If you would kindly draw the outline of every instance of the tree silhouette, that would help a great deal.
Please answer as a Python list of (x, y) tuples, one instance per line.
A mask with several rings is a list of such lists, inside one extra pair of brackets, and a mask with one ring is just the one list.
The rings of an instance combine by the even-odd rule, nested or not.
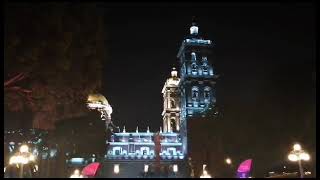
[(50, 3), (30, 4), (32, 3), (5, 3), (5, 39), (4, 72), (5, 82), (4, 86), (5, 92), (5, 105), (11, 111), (22, 111), (31, 110), (33, 114), (33, 128), (53, 129), (56, 121), (84, 115), (87, 111), (85, 105), (85, 101), (88, 94), (99, 91), (101, 87), (102, 70), (103, 62), (107, 57), (106, 52), (104, 15), (97, 4)]

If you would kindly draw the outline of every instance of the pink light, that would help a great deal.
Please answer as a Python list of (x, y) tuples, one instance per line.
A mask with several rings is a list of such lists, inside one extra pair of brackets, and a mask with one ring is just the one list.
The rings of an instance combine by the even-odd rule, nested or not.
[(96, 163), (92, 163), (83, 168), (82, 173), (82, 175), (89, 177), (94, 177), (96, 175), (97, 171), (100, 166), (100, 163), (94, 162)]
[(240, 172), (249, 172), (251, 170), (252, 160), (253, 159), (249, 159), (244, 161), (239, 165), (239, 166), (237, 171)]

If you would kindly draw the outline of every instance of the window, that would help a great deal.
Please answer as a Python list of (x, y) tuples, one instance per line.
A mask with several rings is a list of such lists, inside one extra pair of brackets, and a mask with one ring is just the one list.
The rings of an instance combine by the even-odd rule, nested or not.
[(120, 155), (122, 152), (122, 148), (120, 147), (114, 147), (113, 150), (113, 155)]
[(170, 101), (171, 103), (171, 108), (175, 108), (176, 106), (175, 107), (175, 102), (172, 98)]
[(193, 51), (191, 54), (191, 59), (192, 61), (196, 61), (196, 55)]
[(192, 65), (191, 66), (193, 71), (197, 69), (197, 67), (196, 63), (192, 63)]
[(173, 117), (170, 121), (170, 125), (171, 125), (172, 132), (176, 132), (177, 126), (176, 127), (176, 122), (174, 118)]
[(204, 97), (206, 100), (210, 99), (210, 92), (211, 88), (209, 87), (205, 87), (204, 92)]
[(191, 66), (192, 74), (195, 75), (197, 74), (197, 67), (196, 63), (192, 63)]
[(205, 62), (207, 61), (207, 57), (202, 57), (202, 61)]
[(208, 73), (208, 67), (204, 65), (203, 68), (203, 72), (206, 76)]
[(198, 87), (194, 86), (193, 88), (192, 86), (192, 99), (197, 100), (198, 98), (199, 92), (198, 91)]

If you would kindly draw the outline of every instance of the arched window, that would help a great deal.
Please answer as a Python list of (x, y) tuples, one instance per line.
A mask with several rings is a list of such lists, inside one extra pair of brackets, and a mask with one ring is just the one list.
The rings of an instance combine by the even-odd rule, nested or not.
[(206, 76), (208, 73), (208, 66), (207, 57), (202, 57), (202, 66), (203, 72)]
[(175, 102), (172, 98), (170, 101), (171, 108), (175, 108), (176, 106)]
[(193, 75), (196, 75), (197, 73), (197, 67), (196, 63), (192, 63), (191, 66), (191, 71)]
[(191, 55), (191, 59), (192, 61), (196, 61), (196, 56), (195, 52), (192, 52)]
[(203, 65), (202, 67), (203, 71), (203, 74), (207, 75), (208, 73), (208, 69), (207, 65)]
[(176, 132), (177, 128), (175, 119), (173, 117), (171, 120), (170, 118), (170, 123), (172, 131), (172, 132)]
[(206, 88), (205, 86), (204, 92), (204, 96), (205, 100), (211, 99), (210, 98), (210, 94), (211, 88), (207, 86)]
[(192, 69), (193, 72), (195, 70), (196, 72), (197, 67), (196, 63), (192, 63), (191, 67)]
[(197, 100), (199, 95), (199, 91), (198, 87), (194, 86), (193, 88), (192, 86), (192, 98), (193, 100)]
[(202, 61), (205, 62), (207, 61), (207, 57), (202, 57)]

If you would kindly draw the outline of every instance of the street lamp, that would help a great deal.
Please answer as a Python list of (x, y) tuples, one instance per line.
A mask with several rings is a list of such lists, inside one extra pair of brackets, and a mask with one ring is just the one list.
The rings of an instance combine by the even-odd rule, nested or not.
[(206, 166), (204, 163), (203, 168), (203, 172), (201, 176), (199, 177), (202, 178), (211, 178), (211, 176), (206, 170)]
[(289, 160), (294, 162), (297, 161), (298, 161), (300, 173), (300, 178), (303, 178), (304, 177), (303, 173), (304, 174), (302, 165), (301, 160), (307, 161), (310, 160), (310, 155), (302, 149), (300, 144), (296, 144), (293, 146), (293, 150), (289, 153), (288, 158)]
[(20, 170), (19, 177), (22, 178), (23, 178), (23, 169), (24, 165), (29, 163), (35, 161), (35, 157), (29, 152), (29, 147), (26, 145), (22, 145), (19, 150), (19, 152), (14, 155), (9, 159), (9, 163), (10, 165), (15, 164), (19, 165)]
[(81, 175), (79, 170), (77, 169), (75, 169), (74, 173), (69, 177), (72, 178), (83, 178), (83, 176)]
[(232, 163), (231, 159), (230, 158), (226, 158), (225, 160), (226, 164), (231, 165)]

